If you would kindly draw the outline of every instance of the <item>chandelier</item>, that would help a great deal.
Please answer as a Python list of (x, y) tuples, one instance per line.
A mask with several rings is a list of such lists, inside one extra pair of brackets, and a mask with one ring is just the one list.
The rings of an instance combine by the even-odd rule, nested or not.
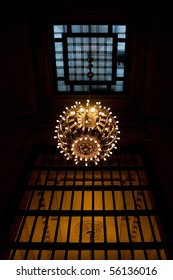
[[(89, 98), (84, 106), (81, 102), (77, 101), (70, 108), (66, 107), (59, 119), (57, 120), (57, 124), (55, 128), (56, 135), (53, 137), (57, 139), (57, 148), (59, 148), (61, 153), (63, 153), (67, 160), (72, 159), (76, 164), (83, 163), (87, 166), (89, 163), (93, 163), (97, 166), (101, 159), (102, 160), (106, 161), (108, 157), (112, 154), (112, 150), (117, 148), (117, 141), (120, 139), (119, 134), (120, 133), (118, 125), (119, 121), (112, 114), (111, 109), (101, 105), (100, 101), (92, 105)], [(88, 73), (88, 77), (91, 81), (93, 74), (91, 71), (93, 58), (89, 57), (88, 60), (89, 64), (88, 68), (91, 70)]]

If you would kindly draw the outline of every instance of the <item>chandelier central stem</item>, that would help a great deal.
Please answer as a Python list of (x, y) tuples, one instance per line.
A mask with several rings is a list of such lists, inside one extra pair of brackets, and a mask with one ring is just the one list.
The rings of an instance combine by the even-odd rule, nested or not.
[(89, 71), (87, 75), (89, 79), (89, 101), (90, 99), (91, 93), (92, 79), (94, 75), (92, 71), (93, 65), (92, 63), (94, 59), (92, 58), (91, 53), (92, 52), (89, 52), (88, 57), (88, 67)]

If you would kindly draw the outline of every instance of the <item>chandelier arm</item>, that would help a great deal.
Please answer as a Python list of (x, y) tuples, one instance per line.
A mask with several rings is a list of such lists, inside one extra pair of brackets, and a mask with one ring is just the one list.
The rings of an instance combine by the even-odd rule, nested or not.
[[(57, 134), (57, 137), (60, 143), (66, 145), (67, 145), (67, 142), (64, 142), (62, 138), (62, 137), (59, 136), (61, 135)], [(62, 131), (62, 134), (64, 137), (63, 133)]]
[[(114, 132), (115, 127), (112, 127), (111, 131), (108, 133), (108, 135), (105, 137), (105, 139), (109, 139), (112, 134)], [(117, 133), (116, 133), (115, 137), (117, 137)], [(117, 131), (116, 131), (117, 132)]]
[(114, 141), (118, 138), (116, 137), (114, 138), (113, 139), (111, 142), (105, 143), (105, 146), (109, 146), (110, 145), (114, 142), (116, 142)]

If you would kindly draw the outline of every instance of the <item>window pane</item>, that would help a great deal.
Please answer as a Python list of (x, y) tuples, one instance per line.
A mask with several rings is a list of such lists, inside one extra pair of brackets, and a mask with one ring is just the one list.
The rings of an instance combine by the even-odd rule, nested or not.
[(69, 217), (60, 217), (60, 222), (58, 230), (57, 241), (58, 242), (66, 242), (67, 238), (67, 234), (68, 228)]
[[(56, 66), (57, 86), (57, 93), (70, 92), (68, 93), (87, 91), (88, 87), (86, 81), (88, 82), (87, 72), (84, 71), (88, 66), (88, 53), (91, 52), (94, 60), (93, 63), (93, 71), (94, 73), (93, 80), (96, 84), (97, 89), (101, 91), (103, 81), (111, 83), (111, 91), (122, 93), (124, 89), (123, 85), (124, 83), (125, 52), (126, 44), (126, 25), (69, 25), (67, 30), (67, 25), (53, 25), (54, 38), (54, 42)], [(116, 61), (120, 61), (119, 56), (123, 56), (123, 61), (120, 68)], [(106, 83), (105, 86), (105, 91), (109, 94), (110, 89)], [(117, 48), (117, 57), (113, 56), (114, 47)], [(119, 76), (122, 80), (122, 84), (117, 84)], [(118, 65), (115, 70), (112, 71), (112, 65), (117, 65)], [(75, 82), (72, 87), (67, 81)], [(104, 68), (100, 69), (102, 61)], [(61, 84), (59, 83), (58, 79), (61, 79)], [(79, 86), (78, 81), (82, 82)], [(66, 36), (62, 37), (65, 32)], [(114, 75), (112, 76), (113, 71), (115, 71)]]
[(76, 210), (81, 210), (81, 203), (82, 195), (82, 191), (76, 191), (74, 192), (73, 203), (73, 208), (71, 209)]
[(22, 233), (20, 237), (20, 242), (24, 241), (27, 242), (29, 241), (30, 236), (33, 225), (34, 219), (36, 217), (29, 216), (27, 217), (26, 218), (25, 223), (23, 227)]
[[(15, 216), (10, 233), (7, 239), (8, 244), (5, 257), (7, 259), (41, 259), (45, 260), (54, 259), (110, 259), (114, 260), (119, 259), (168, 259), (168, 253), (166, 248), (160, 249), (160, 244), (166, 244), (166, 237), (163, 231), (162, 224), (160, 218), (156, 213), (157, 209), (152, 192), (152, 182), (150, 183), (148, 179), (147, 172), (144, 168), (142, 158), (139, 153), (121, 152), (117, 151), (114, 155), (113, 161), (113, 165), (98, 166), (94, 170), (89, 166), (85, 168), (71, 165), (63, 167), (64, 161), (60, 157), (55, 159), (55, 153), (39, 153), (34, 161), (32, 169), (24, 185), (25, 187), (19, 206), (20, 215)], [(59, 250), (57, 243), (54, 247), (52, 242), (61, 243)], [(130, 241), (131, 251), (128, 247)], [(19, 250), (18, 243), (22, 250)], [(29, 246), (32, 241), (32, 247)], [(25, 249), (25, 241), (27, 245)], [(42, 246), (46, 246), (47, 250)]]
[(92, 192), (90, 191), (85, 191), (84, 194), (84, 201), (83, 210), (92, 210)]
[(62, 210), (70, 210), (71, 203), (71, 199), (72, 191), (65, 191), (64, 194), (63, 199)]
[(116, 229), (115, 221), (114, 217), (106, 217), (106, 230), (107, 242), (117, 242), (116, 232), (115, 227)]
[(112, 191), (104, 191), (104, 196), (105, 210), (113, 210), (114, 209), (113, 206)]
[(129, 242), (129, 238), (128, 234), (127, 225), (125, 217), (117, 217), (118, 225), (119, 232), (119, 236), (120, 242)]
[(102, 192), (100, 191), (94, 191), (94, 210), (102, 210), (103, 208), (103, 207)]

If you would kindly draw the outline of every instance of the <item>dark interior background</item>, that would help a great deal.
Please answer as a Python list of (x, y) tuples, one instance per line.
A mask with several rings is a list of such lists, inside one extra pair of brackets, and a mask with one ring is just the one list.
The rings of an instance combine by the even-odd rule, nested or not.
[[(56, 145), (53, 138), (56, 118), (64, 107), (74, 102), (80, 96), (57, 96), (56, 93), (52, 47), (52, 43), (50, 39), (50, 23), (59, 22), (80, 23), (84, 21), (90, 24), (99, 23), (124, 22), (131, 25), (127, 83), (127, 93), (123, 96), (111, 96), (101, 95), (96, 97), (105, 105), (109, 105), (120, 120), (121, 139), (118, 145), (125, 146), (138, 145), (144, 148), (150, 160), (151, 170), (156, 181), (155, 190), (165, 228), (170, 238), (172, 234), (173, 194), (172, 172), (173, 166), (173, 45), (172, 17), (170, 5), (168, 0), (155, 5), (149, 1), (113, 1), (103, 1), (98, 4), (92, 1), (61, 1), (51, 1), (28, 1), (11, 3), (7, 0), (0, 12), (0, 141), (0, 197), (1, 235), (6, 232), (5, 228), (13, 213), (13, 196), (17, 189), (17, 182), (21, 179), (24, 168), (33, 149), (40, 145)], [(79, 100), (86, 100), (86, 95), (81, 95)]]

